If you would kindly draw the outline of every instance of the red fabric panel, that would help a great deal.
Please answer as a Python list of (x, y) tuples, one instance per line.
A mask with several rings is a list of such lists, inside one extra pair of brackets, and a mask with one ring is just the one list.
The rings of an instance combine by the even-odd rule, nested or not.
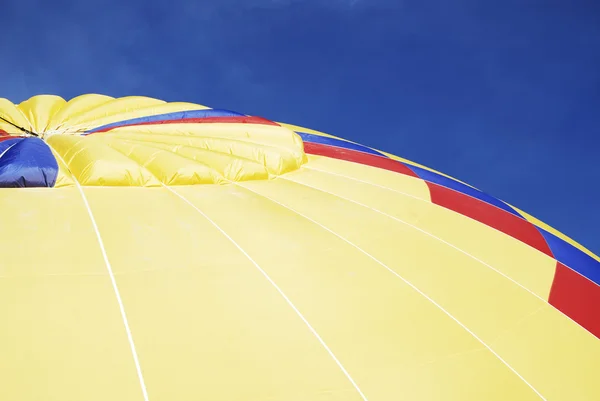
[(557, 261), (557, 266), (548, 302), (585, 328), (600, 339), (600, 286)]
[(482, 201), (472, 197), (433, 183), (427, 182), (431, 195), (432, 202), (478, 221), (492, 227), (529, 245), (552, 257), (553, 255), (543, 236), (533, 224), (506, 211)]
[(304, 149), (306, 153), (344, 160), (367, 165), (392, 171), (419, 178), (412, 170), (402, 163), (398, 161), (380, 156), (375, 155), (349, 149), (326, 145), (308, 142), (304, 142)]
[(24, 138), (23, 136), (19, 136), (5, 135), (0, 135), (0, 142), (7, 140), (13, 139)]

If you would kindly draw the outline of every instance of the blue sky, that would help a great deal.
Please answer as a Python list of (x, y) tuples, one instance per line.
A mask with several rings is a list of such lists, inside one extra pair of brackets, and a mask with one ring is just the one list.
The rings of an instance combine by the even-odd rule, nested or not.
[(600, 254), (600, 157), (600, 2), (594, 0), (548, 1), (510, 0), (213, 0), (148, 0), (64, 1), (4, 0), (0, 19), (4, 39), (0, 43), (0, 96), (17, 102), (39, 93), (53, 93), (69, 98), (89, 91), (113, 96), (146, 95), (173, 101), (189, 101), (311, 127), (408, 158), (461, 179), (536, 216)]

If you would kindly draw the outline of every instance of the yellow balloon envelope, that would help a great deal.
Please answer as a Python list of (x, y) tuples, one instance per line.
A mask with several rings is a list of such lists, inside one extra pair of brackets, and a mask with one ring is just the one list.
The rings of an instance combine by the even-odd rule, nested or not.
[(189, 103), (171, 103), (145, 97), (113, 98), (89, 93), (68, 101), (56, 96), (39, 95), (17, 105), (0, 98), (0, 401), (230, 401), (567, 400), (600, 400), (600, 259), (577, 243), (519, 209), (452, 178), (398, 157), (310, 129)]

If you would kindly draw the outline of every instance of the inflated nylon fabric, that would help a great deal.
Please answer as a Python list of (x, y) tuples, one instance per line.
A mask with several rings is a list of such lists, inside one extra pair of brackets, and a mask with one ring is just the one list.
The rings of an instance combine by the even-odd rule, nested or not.
[[(25, 141), (43, 146), (34, 155), (54, 155), (57, 182), (34, 188), (0, 188), (0, 321), (4, 322), (0, 335), (0, 399), (8, 401), (59, 400), (314, 400), (320, 401), (471, 400), (600, 400), (600, 339), (548, 301), (557, 280), (557, 255), (547, 254), (508, 234), (434, 202), (429, 182), (418, 176), (308, 153), (299, 133), (336, 138), (288, 124), (194, 123), (119, 126), (124, 121), (189, 110), (201, 110), (203, 106), (138, 97), (118, 99), (97, 95), (85, 95), (66, 102), (56, 97), (40, 97), (16, 106), (0, 99), (0, 114), (43, 137), (1, 140), (0, 150)], [(596, 255), (518, 209), (507, 206), (525, 219), (551, 232), (597, 262)], [(85, 133), (107, 124), (115, 124), (107, 132)], [(483, 196), (478, 202), (497, 202)]]

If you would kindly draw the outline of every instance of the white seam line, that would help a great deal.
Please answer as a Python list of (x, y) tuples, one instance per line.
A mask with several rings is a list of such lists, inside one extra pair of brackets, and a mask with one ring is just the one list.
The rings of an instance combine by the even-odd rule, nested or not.
[[(439, 205), (416, 196), (388, 187), (371, 182), (362, 180), (356, 178), (333, 172), (312, 167), (307, 167), (306, 165), (302, 167), (303, 169), (317, 171), (322, 173), (340, 177), (353, 181), (359, 182), (386, 190), (424, 202), (431, 205), (437, 206), (458, 214), (478, 223), (483, 224), (487, 227), (504, 235), (506, 235), (539, 252), (547, 256), (568, 268), (568, 269), (594, 284), (600, 286), (600, 285), (573, 268), (569, 265), (549, 255), (509, 234), (505, 233), (494, 227), (481, 222), (471, 217), (458, 212), (456, 212), (442, 205)], [(577, 249), (578, 251), (590, 256), (590, 255), (578, 248), (561, 238), (556, 237)], [(527, 220), (522, 219), (539, 229), (543, 229), (543, 228)], [(301, 184), (297, 181), (281, 176), (279, 178)], [(479, 261), (476, 257), (467, 253), (459, 248), (457, 249), (464, 253)], [(554, 306), (545, 299), (540, 297), (540, 298), (554, 307)], [(494, 270), (494, 268), (483, 262), (482, 263)], [(548, 243), (548, 246), (551, 252), (550, 246)], [(318, 190), (318, 188), (310, 187)], [(544, 237), (544, 241), (547, 242)], [(568, 317), (572, 320), (574, 319)], [(561, 311), (561, 313), (565, 313)], [(565, 316), (569, 316), (565, 314)]]
[[(385, 186), (371, 182), (352, 177), (342, 174), (317, 168), (310, 166), (312, 167), (306, 165), (302, 166), (303, 169), (317, 171), (326, 174), (341, 177), (350, 180), (360, 182), (365, 184), (370, 185), (387, 190), (409, 197), (422, 201), (427, 202), (427, 200), (411, 194), (404, 192)], [(402, 175), (406, 177), (415, 178), (409, 176)], [(279, 178), (283, 178), (281, 175)]]
[[(514, 279), (487, 263), (466, 251), (420, 228), (384, 212), (353, 200), (325, 190), (302, 183), (293, 179), (280, 176), (278, 178), (311, 188), (315, 190), (320, 191), (367, 208), (385, 216), (412, 227), (442, 242), (489, 268), (517, 285), (545, 303), (558, 312), (574, 322), (595, 337), (599, 337), (564, 312), (559, 309), (548, 300), (540, 296)], [(365, 184), (374, 186), (416, 199), (424, 202), (424, 200), (415, 196), (387, 187), (335, 173), (311, 167), (302, 166), (308, 170), (312, 170), (341, 177), (347, 179), (357, 181)], [(556, 262), (560, 263), (583, 278), (597, 285), (600, 285), (585, 276), (568, 265), (553, 258)], [(441, 206), (432, 203), (426, 202), (432, 205)], [(493, 230), (500, 231), (488, 225)], [(476, 221), (468, 216), (464, 216), (470, 219)], [(531, 246), (530, 245), (523, 243), (527, 246)]]
[[(498, 209), (514, 215), (522, 220), (530, 222), (516, 210), (511, 205), (504, 201), (477, 188), (451, 177), (448, 177), (436, 171), (427, 170), (422, 167), (412, 165), (402, 161), (383, 156), (389, 160), (393, 160), (409, 168), (414, 167), (423, 169), (431, 173), (438, 174), (444, 178), (452, 180), (452, 181), (466, 186), (482, 194), (490, 197), (502, 203), (513, 210), (516, 214), (491, 203), (487, 201), (461, 191), (450, 187), (447, 185), (435, 182), (431, 180), (420, 177), (417, 172), (411, 170), (417, 177), (406, 174), (385, 169), (384, 170), (390, 171), (427, 182), (444, 188), (466, 196), (470, 198), (478, 200)], [(358, 162), (354, 162), (343, 159), (332, 158), (334, 159), (367, 166), (381, 169), (383, 168), (372, 166)], [(333, 157), (321, 156), (331, 158)]]
[[(117, 299), (121, 315), (125, 328), (128, 340), (131, 350), (142, 391), (144, 400), (149, 401), (146, 387), (134, 342), (124, 307), (112, 269), (102, 238), (87, 199), (80, 184), (73, 174), (72, 177), (80, 193), (83, 200), (94, 229), (111, 283)], [(55, 150), (55, 153), (65, 166), (67, 169), (68, 166), (62, 157)], [(47, 143), (46, 143), (48, 147), (53, 148)]]
[(0, 158), (2, 158), (9, 150), (20, 142), (20, 141), (11, 145), (0, 154)]
[(487, 267), (501, 276), (505, 278), (537, 298), (542, 300), (545, 304), (549, 302), (509, 276), (473, 255), (462, 249), (431, 233), (401, 219), (375, 208), (369, 206), (362, 203), (345, 197), (298, 181), (292, 179), (280, 177), (281, 179), (316, 190), (320, 192), (326, 193), (337, 198), (353, 203), (357, 205), (373, 211), (414, 229), (436, 240), (469, 257), (475, 261)]
[[(321, 192), (326, 193), (338, 198), (358, 205), (368, 209), (413, 228), (420, 232), (433, 238), (460, 252), (487, 267), (501, 276), (507, 279), (540, 300), (546, 305), (548, 305), (580, 326), (591, 334), (597, 336), (593, 333), (562, 311), (553, 305), (548, 301), (506, 274), (466, 251), (426, 231), (403, 220), (377, 209), (337, 194), (315, 187), (288, 178), (278, 177), (280, 178), (296, 184), (305, 186)], [(579, 274), (577, 271), (573, 270), (575, 273)], [(565, 265), (567, 267), (572, 270), (569, 266)]]
[[(560, 261), (553, 256), (551, 256), (509, 234), (505, 233), (494, 227), (481, 222), (471, 217), (455, 211), (442, 205), (439, 205), (425, 199), (388, 187), (371, 182), (362, 180), (341, 174), (333, 172), (312, 167), (302, 166), (303, 169), (317, 171), (322, 173), (341, 177), (346, 179), (363, 183), (369, 185), (377, 187), (409, 197), (413, 198), (426, 203), (440, 207), (458, 214), (478, 223), (483, 224), (493, 230), (508, 236), (537, 251), (542, 253), (547, 256), (562, 264), (574, 272), (580, 275), (584, 278), (597, 285), (600, 285), (582, 274), (570, 266)], [(590, 257), (590, 255), (561, 238), (530, 221), (523, 218), (520, 219), (534, 226), (535, 228), (544, 230), (555, 236), (575, 248), (579, 251)], [(551, 251), (550, 246), (543, 235), (540, 233)], [(278, 177), (283, 179), (283, 176)], [(577, 242), (573, 239), (570, 240)], [(288, 178), (286, 179), (293, 181)]]
[(76, 181), (77, 186), (83, 199), (90, 218), (92, 222), (106, 266), (118, 303), (124, 325), (126, 330), (127, 336), (134, 360), (143, 395), (145, 401), (149, 400), (137, 353), (132, 335), (124, 307), (112, 269), (100, 233), (86, 197), (79, 183)]
[(350, 245), (383, 267), (391, 273), (400, 279), (438, 308), (470, 334), (484, 346), (518, 377), (543, 400), (547, 401), (533, 386), (487, 344), (473, 332), (434, 300), (427, 295), (417, 287), (411, 283), (409, 281), (372, 255), (347, 239), (307, 216), (265, 195), (256, 192), (244, 186), (239, 186), (269, 200), (293, 212), (319, 226)]
[[(482, 202), (490, 206), (513, 215), (516, 217), (537, 227), (537, 226), (520, 215), (516, 215), (491, 203), (460, 191), (449, 187), (445, 185), (436, 183), (432, 181), (418, 177), (415, 177), (401, 173), (397, 173), (408, 177), (439, 186), (457, 193)], [(380, 185), (365, 181), (346, 176), (341, 174), (319, 169), (318, 168), (302, 166), (309, 170), (313, 170), (322, 172), (328, 174), (336, 175), (363, 183), (372, 185), (396, 192), (408, 196), (424, 201), (425, 200), (398, 190)], [(518, 213), (512, 206), (505, 202), (476, 188), (470, 187), (479, 192), (503, 203)], [(464, 216), (474, 219), (461, 213), (458, 213)], [(461, 183), (463, 184), (468, 186), (468, 184)], [(442, 205), (437, 205), (443, 207)]]
[(239, 245), (218, 225), (190, 201), (180, 194), (171, 188), (163, 184), (164, 187), (185, 202), (199, 213), (208, 221), (238, 249), (256, 268), (276, 290), (304, 323), (334, 361), (364, 401), (369, 401), (366, 397), (351, 376), (325, 342), (302, 314), (280, 288), (271, 278), (245, 250)]

